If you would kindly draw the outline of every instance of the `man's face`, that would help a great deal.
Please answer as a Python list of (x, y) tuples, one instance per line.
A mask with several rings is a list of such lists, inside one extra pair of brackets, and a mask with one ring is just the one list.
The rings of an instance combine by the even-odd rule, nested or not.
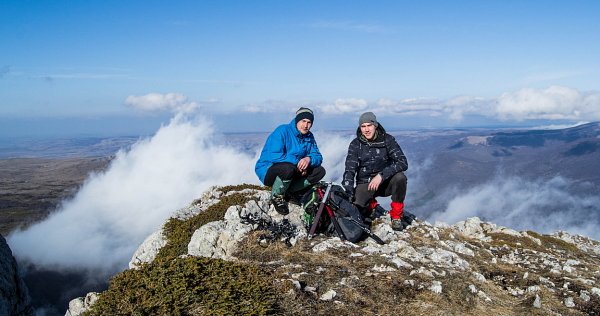
[(360, 125), (360, 129), (363, 136), (368, 140), (372, 140), (375, 134), (376, 127), (375, 126), (373, 123), (364, 123)]
[(299, 132), (304, 135), (308, 133), (312, 125), (312, 124), (311, 120), (307, 119), (302, 119), (296, 123), (296, 127)]

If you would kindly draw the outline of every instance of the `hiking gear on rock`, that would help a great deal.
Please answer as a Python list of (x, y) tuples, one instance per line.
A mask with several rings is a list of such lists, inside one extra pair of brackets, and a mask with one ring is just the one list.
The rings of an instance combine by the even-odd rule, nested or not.
[(392, 219), (391, 222), (391, 228), (395, 231), (401, 231), (405, 228), (401, 220), (402, 219)]
[(391, 205), (390, 216), (392, 220), (399, 220), (402, 218), (404, 207), (404, 203), (391, 201)]
[(282, 215), (286, 215), (289, 214), (289, 210), (287, 201), (283, 198), (284, 197), (279, 195), (277, 196), (273, 196), (271, 199), (271, 203), (273, 204), (274, 208), (278, 213)]
[(356, 184), (361, 184), (368, 183), (376, 174), (381, 174), (382, 178), (384, 182), (400, 172), (407, 170), (408, 164), (406, 157), (394, 137), (386, 133), (381, 123), (377, 128), (377, 136), (371, 141), (366, 140), (362, 135), (359, 127), (357, 130), (357, 137), (351, 141), (345, 163), (345, 170), (342, 185), (352, 187)]
[(270, 167), (275, 163), (286, 162), (290, 163), (295, 166), (299, 160), (305, 157), (310, 157), (310, 167), (314, 168), (320, 166), (322, 162), (322, 157), (312, 132), (305, 134), (300, 133), (297, 129), (295, 119), (292, 119), (289, 124), (280, 125), (269, 136), (262, 150), (260, 157), (256, 163), (255, 168), (256, 174), (263, 184), (269, 185), (265, 183), (265, 177)]
[(253, 225), (253, 230), (265, 231), (257, 237), (259, 244), (264, 245), (283, 239), (288, 248), (292, 246), (291, 239), (297, 236), (296, 226), (290, 223), (290, 221), (286, 218), (280, 221), (275, 221), (263, 211), (263, 213), (256, 212), (243, 215), (240, 207), (238, 214), (242, 223)]
[(297, 123), (302, 120), (305, 119), (307, 119), (314, 123), (314, 116), (313, 111), (308, 108), (302, 107), (296, 111), (295, 123)]
[(314, 189), (306, 193), (303, 198), (303, 204), (306, 215), (304, 216), (309, 232), (309, 237), (313, 236), (317, 233), (334, 233), (341, 239), (353, 242), (357, 242), (365, 238), (365, 235), (371, 237), (378, 243), (383, 244), (382, 240), (370, 231), (359, 210), (356, 206), (348, 200), (348, 196), (341, 186), (322, 182), (314, 186)]

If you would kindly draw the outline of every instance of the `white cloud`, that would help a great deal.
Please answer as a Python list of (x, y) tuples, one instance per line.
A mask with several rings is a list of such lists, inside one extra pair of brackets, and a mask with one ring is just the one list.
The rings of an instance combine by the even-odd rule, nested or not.
[(217, 141), (211, 125), (207, 119), (199, 118), (192, 121), (179, 114), (168, 125), (161, 127), (152, 138), (139, 140), (129, 151), (122, 151), (118, 153), (106, 172), (95, 175), (89, 178), (73, 199), (63, 203), (59, 210), (42, 222), (30, 226), (27, 230), (13, 233), (8, 238), (12, 250), (19, 259), (32, 262), (39, 266), (54, 269), (84, 269), (110, 274), (124, 268), (135, 250), (150, 233), (159, 228), (174, 210), (186, 206), (211, 186), (216, 185), (247, 183), (258, 183), (254, 170), (254, 157), (244, 154), (241, 150), (223, 145)]
[(333, 104), (328, 104), (317, 106), (323, 113), (330, 114), (337, 114), (352, 113), (361, 112), (368, 108), (368, 102), (364, 99), (349, 98), (347, 99), (336, 99)]
[(589, 121), (580, 121), (575, 123), (569, 124), (553, 124), (549, 125), (535, 126), (528, 129), (535, 130), (550, 130), (565, 129), (574, 127), (585, 124), (590, 123)]
[(275, 100), (271, 99), (260, 103), (253, 103), (242, 105), (240, 108), (241, 111), (251, 113), (289, 113), (293, 114), (298, 108), (303, 107), (307, 107), (311, 108), (311, 102), (305, 101), (297, 101)]
[(587, 195), (579, 193), (572, 186), (573, 182), (558, 176), (548, 180), (528, 181), (518, 177), (499, 176), (487, 183), (467, 190), (459, 191), (449, 189), (453, 194), (440, 194), (446, 196), (451, 196), (445, 211), (433, 214), (430, 220), (440, 220), (449, 223), (454, 223), (470, 217), (478, 216), (484, 220), (519, 230), (532, 230), (545, 233), (549, 233), (562, 230), (585, 235), (598, 239), (600, 235), (597, 227), (600, 222), (600, 198), (594, 195)]
[(334, 114), (359, 113), (368, 109), (376, 113), (406, 116), (441, 117), (456, 121), (462, 121), (466, 116), (474, 115), (503, 120), (514, 120), (518, 121), (534, 119), (591, 121), (600, 120), (600, 92), (581, 92), (571, 88), (559, 86), (552, 86), (546, 89), (533, 89), (529, 88), (503, 94), (495, 98), (487, 98), (472, 96), (459, 96), (448, 99), (424, 98), (410, 98), (395, 100), (382, 98), (374, 102), (359, 98), (337, 99), (333, 104), (329, 103), (318, 107), (323, 113)]
[(516, 120), (535, 119), (564, 120), (596, 120), (600, 119), (600, 93), (596, 92), (583, 93), (571, 88), (559, 86), (552, 86), (546, 89), (537, 89), (527, 88), (511, 93), (504, 93), (498, 98), (498, 102), (495, 111), (496, 116), (501, 119), (507, 120), (512, 119)]
[(133, 95), (126, 97), (125, 104), (139, 110), (146, 111), (171, 111), (177, 113), (182, 112), (187, 113), (192, 112), (198, 108), (199, 104), (189, 100), (185, 95), (178, 93), (169, 93), (165, 94), (155, 93), (151, 93), (139, 96)]
[(407, 116), (415, 116), (438, 117), (445, 116), (452, 120), (462, 120), (465, 115), (489, 112), (489, 101), (483, 98), (466, 96), (460, 96), (447, 100), (443, 100), (432, 98), (409, 98), (396, 101), (387, 99), (380, 99), (375, 104), (378, 112), (397, 114)]
[(320, 151), (324, 158), (323, 165), (326, 171), (326, 175), (325, 179), (340, 183), (341, 183), (344, 169), (345, 160), (349, 144), (355, 136), (354, 134), (347, 135), (338, 133), (334, 133), (330, 131), (315, 131), (314, 134)]

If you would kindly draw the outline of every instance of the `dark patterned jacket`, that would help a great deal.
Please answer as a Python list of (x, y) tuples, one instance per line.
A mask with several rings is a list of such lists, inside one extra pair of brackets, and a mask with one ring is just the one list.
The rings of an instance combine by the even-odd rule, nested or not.
[(408, 163), (406, 157), (394, 137), (386, 133), (382, 125), (380, 123), (376, 130), (376, 136), (372, 141), (368, 141), (361, 133), (360, 126), (357, 130), (357, 137), (351, 141), (345, 163), (345, 169), (342, 184), (348, 193), (353, 194), (356, 179), (356, 184), (368, 183), (376, 174), (381, 174), (384, 181), (390, 178), (397, 173), (408, 169)]

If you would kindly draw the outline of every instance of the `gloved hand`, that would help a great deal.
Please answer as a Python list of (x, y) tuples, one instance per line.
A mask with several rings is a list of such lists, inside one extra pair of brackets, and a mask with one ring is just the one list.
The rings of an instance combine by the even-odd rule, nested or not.
[(352, 202), (354, 202), (354, 187), (350, 186), (343, 186), (344, 190), (349, 197), (349, 200)]

